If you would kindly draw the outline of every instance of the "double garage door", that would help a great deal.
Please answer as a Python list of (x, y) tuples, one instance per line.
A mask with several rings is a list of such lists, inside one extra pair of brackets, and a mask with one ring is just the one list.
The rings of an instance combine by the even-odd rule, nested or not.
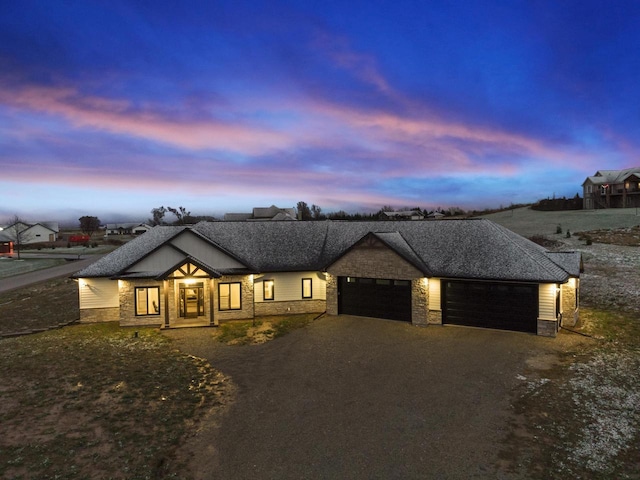
[(536, 333), (537, 329), (538, 305), (538, 284), (519, 284), (455, 281), (442, 280), (441, 284), (442, 292), (443, 323)]
[(339, 277), (338, 291), (339, 297), (339, 313), (404, 321), (411, 322), (411, 282), (407, 280), (380, 279), (349, 277)]
[[(538, 284), (519, 284), (441, 280), (443, 323), (479, 327), (536, 333), (538, 312)], [(411, 322), (411, 282), (407, 280), (395, 280), (349, 277), (339, 277), (339, 313), (405, 321)]]

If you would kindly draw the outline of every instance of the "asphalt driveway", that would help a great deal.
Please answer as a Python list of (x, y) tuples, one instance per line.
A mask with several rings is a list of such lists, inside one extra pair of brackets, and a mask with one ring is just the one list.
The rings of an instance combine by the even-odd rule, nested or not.
[(214, 341), (208, 329), (187, 329), (166, 331), (182, 351), (208, 359), (215, 368), (230, 376), (237, 388), (235, 399), (222, 415), (214, 418), (185, 446), (193, 455), (192, 468), (196, 478), (255, 479), (418, 478), (514, 478), (494, 468), (511, 419), (510, 391), (526, 377), (530, 380), (550, 366), (567, 343), (581, 340), (567, 334), (551, 339), (525, 334), (457, 327), (417, 327), (399, 322), (344, 316), (322, 318), (305, 328), (263, 345), (232, 347)]

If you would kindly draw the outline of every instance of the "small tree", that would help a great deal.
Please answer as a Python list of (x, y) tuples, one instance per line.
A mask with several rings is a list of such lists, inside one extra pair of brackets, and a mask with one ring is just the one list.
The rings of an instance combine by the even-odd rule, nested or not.
[(167, 210), (176, 216), (176, 220), (177, 219), (175, 223), (179, 225), (184, 225), (187, 218), (191, 216), (191, 212), (186, 210), (185, 208), (181, 206), (177, 208), (178, 209), (169, 206), (168, 205)]
[(9, 236), (13, 239), (14, 243), (15, 250), (18, 254), (18, 259), (21, 259), (21, 249), (23, 244), (28, 243), (31, 237), (26, 231), (30, 226), (24, 221), (16, 214), (11, 220), (10, 225), (7, 230)]
[(153, 208), (151, 211), (152, 215), (152, 219), (149, 219), (149, 223), (153, 226), (162, 225), (164, 222), (164, 216), (167, 211), (167, 209), (163, 206), (162, 206), (158, 208)]
[(311, 208), (311, 212), (314, 220), (319, 220), (323, 218), (323, 216), (321, 212), (322, 211), (321, 207), (317, 206), (318, 205), (313, 204)]
[(94, 233), (99, 229), (101, 223), (98, 217), (92, 216), (83, 216), (79, 218), (80, 229), (83, 233), (87, 235), (91, 238)]
[(297, 203), (297, 212), (298, 220), (311, 220), (312, 218), (312, 214), (310, 209), (307, 203), (303, 201), (301, 201)]

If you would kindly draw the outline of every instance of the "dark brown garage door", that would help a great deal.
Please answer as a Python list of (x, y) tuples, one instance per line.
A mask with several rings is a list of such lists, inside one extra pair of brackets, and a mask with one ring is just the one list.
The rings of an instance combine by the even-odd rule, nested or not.
[(513, 284), (480, 282), (442, 281), (443, 289), (443, 323), (518, 331), (535, 333), (537, 329), (538, 303), (538, 284)]
[(407, 280), (376, 279), (349, 277), (339, 277), (339, 313), (405, 321), (411, 321), (411, 282)]

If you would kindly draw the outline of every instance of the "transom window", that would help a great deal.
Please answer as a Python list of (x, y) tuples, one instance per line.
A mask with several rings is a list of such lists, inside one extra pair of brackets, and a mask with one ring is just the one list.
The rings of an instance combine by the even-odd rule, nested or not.
[(135, 308), (136, 316), (160, 315), (160, 310), (159, 287), (135, 287)]
[(221, 283), (218, 285), (219, 303), (219, 310), (223, 311), (226, 310), (241, 310), (241, 282), (236, 282), (234, 283)]

